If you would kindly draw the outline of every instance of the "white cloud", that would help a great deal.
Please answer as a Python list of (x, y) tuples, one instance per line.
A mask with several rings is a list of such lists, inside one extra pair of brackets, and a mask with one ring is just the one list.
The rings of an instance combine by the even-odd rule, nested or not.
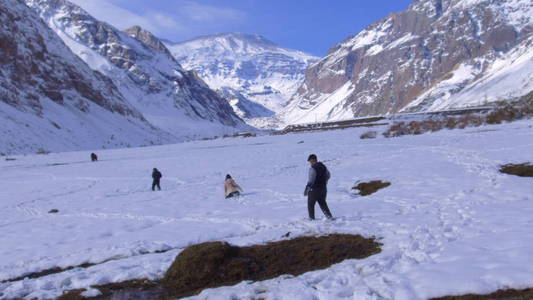
[[(86, 10), (97, 19), (104, 21), (120, 29), (124, 29), (134, 25), (138, 25), (150, 31), (159, 36), (178, 39), (183, 38), (190, 38), (196, 35), (221, 31), (221, 27), (228, 24), (235, 24), (245, 21), (246, 15), (244, 12), (236, 9), (220, 7), (202, 4), (197, 1), (187, 0), (179, 0), (173, 1), (163, 0), (141, 1), (105, 0), (69, 0), (80, 6)], [(160, 1), (169, 8), (164, 11), (153, 10), (153, 5), (149, 4), (155, 1)], [(128, 5), (135, 5), (138, 11), (146, 12), (142, 14), (134, 13), (132, 10), (128, 9)]]

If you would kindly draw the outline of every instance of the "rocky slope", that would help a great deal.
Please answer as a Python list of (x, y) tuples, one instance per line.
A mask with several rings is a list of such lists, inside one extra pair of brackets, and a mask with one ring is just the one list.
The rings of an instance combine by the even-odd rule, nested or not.
[(307, 70), (305, 80), (281, 117), (286, 123), (300, 123), (324, 120), (334, 120), (407, 111), (436, 110), (482, 104), (486, 102), (510, 98), (524, 94), (533, 89), (533, 27), (531, 19), (533, 15), (533, 3), (529, 0), (415, 0), (406, 11), (393, 14), (369, 26), (358, 34), (331, 48), (328, 55)]
[(82, 149), (108, 147), (119, 147), (167, 142), (172, 141), (171, 137), (150, 125), (137, 110), (128, 103), (112, 81), (101, 74), (92, 70), (67, 47), (55, 33), (46, 26), (35, 12), (30, 9), (20, 0), (4, 0), (0, 8), (0, 120), (2, 124), (0, 128), (0, 153), (21, 153)]
[(195, 70), (203, 80), (211, 87), (229, 98), (236, 112), (244, 118), (268, 117), (281, 110), (303, 81), (305, 70), (309, 64), (319, 59), (299, 51), (289, 50), (281, 47), (261, 36), (238, 33), (224, 33), (215, 35), (206, 36), (180, 43), (165, 42), (171, 52), (185, 69)]
[(101, 72), (110, 78), (117, 86), (126, 99), (144, 115), (147, 120), (156, 126), (167, 131), (179, 139), (185, 139), (223, 134), (246, 128), (243, 122), (233, 111), (230, 105), (192, 72), (184, 70), (170, 53), (163, 43), (150, 33), (137, 26), (122, 32), (110, 25), (94, 18), (81, 8), (65, 0), (26, 0), (27, 5), (36, 10), (45, 21), (63, 40), (70, 48), (92, 68)]

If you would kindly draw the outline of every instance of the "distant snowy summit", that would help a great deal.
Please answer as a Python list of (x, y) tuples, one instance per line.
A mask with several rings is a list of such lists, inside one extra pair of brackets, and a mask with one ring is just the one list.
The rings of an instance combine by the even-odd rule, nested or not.
[(222, 34), (203, 36), (195, 39), (180, 43), (165, 42), (170, 51), (185, 69), (194, 70), (207, 84), (229, 100), (235, 111), (239, 116), (245, 119), (271, 116), (282, 109), (304, 80), (305, 69), (312, 63), (316, 62), (319, 58), (302, 52), (283, 48), (259, 35), (254, 35), (239, 33), (222, 33)]
[(393, 14), (370, 25), (366, 29), (331, 48), (327, 56), (310, 67), (306, 72), (305, 80), (280, 117), (286, 124), (345, 119), (361, 116), (387, 114), (405, 111), (425, 111), (479, 105), (488, 102), (516, 97), (533, 90), (533, 0), (416, 0), (404, 11)]

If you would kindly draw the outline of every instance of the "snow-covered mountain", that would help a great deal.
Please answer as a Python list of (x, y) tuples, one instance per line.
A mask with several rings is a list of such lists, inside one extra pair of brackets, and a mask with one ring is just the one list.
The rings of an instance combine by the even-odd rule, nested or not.
[(312, 122), (316, 120), (336, 120), (360, 116), (393, 113), (403, 111), (437, 110), (455, 107), (471, 106), (521, 95), (533, 90), (533, 2), (529, 0), (415, 0), (406, 11), (393, 14), (368, 26), (365, 30), (330, 49), (329, 54), (306, 71), (306, 79), (281, 116), (288, 123)]
[(94, 18), (81, 8), (65, 0), (26, 0), (27, 5), (36, 10), (45, 21), (63, 40), (70, 48), (92, 68), (109, 77), (117, 86), (129, 103), (140, 111), (150, 123), (170, 133), (178, 139), (184, 139), (228, 133), (246, 127), (228, 103), (192, 72), (184, 70), (161, 42), (149, 32), (137, 26), (128, 29), (123, 32), (106, 23)]
[[(304, 78), (304, 72), (308, 65), (318, 60), (318, 58), (302, 52), (283, 48), (259, 35), (253, 35), (238, 33), (223, 33), (215, 35), (204, 36), (188, 41), (180, 43), (174, 43), (166, 41), (167, 47), (184, 68), (196, 71), (203, 80), (212, 88), (229, 98), (236, 112), (243, 118), (251, 118), (271, 116), (276, 112), (280, 111), (301, 84)], [(258, 103), (265, 108), (258, 107)]]
[(0, 8), (0, 153), (29, 153), (39, 151), (52, 151), (145, 145), (173, 141), (172, 137), (157, 129), (147, 122), (139, 111), (129, 104), (112, 81), (98, 72), (93, 71), (66, 46), (61, 40), (39, 17), (35, 12), (26, 6), (22, 0), (4, 0)]

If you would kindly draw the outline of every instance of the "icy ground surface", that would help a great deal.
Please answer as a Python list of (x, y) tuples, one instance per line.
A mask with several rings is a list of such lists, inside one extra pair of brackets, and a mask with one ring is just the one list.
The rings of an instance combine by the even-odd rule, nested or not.
[[(79, 265), (86, 262), (98, 264), (88, 268), (79, 268), (39, 278), (0, 283), (0, 298), (26, 297), (54, 298), (64, 290), (142, 277), (160, 278), (181, 248), (200, 242), (222, 240), (238, 245), (249, 245), (279, 240), (289, 231), (291, 236), (352, 233), (379, 237), (384, 245), (382, 253), (362, 260), (348, 260), (324, 270), (310, 272), (297, 277), (285, 276), (261, 282), (244, 282), (235, 286), (206, 290), (193, 299), (248, 299), (253, 296), (274, 299), (420, 299), (453, 294), (492, 292), (499, 288), (523, 288), (533, 286), (533, 233), (533, 179), (500, 174), (497, 166), (502, 163), (533, 161), (533, 119), (509, 124), (386, 139), (360, 140), (359, 135), (368, 129), (355, 129), (293, 135), (215, 140), (146, 148), (100, 151), (98, 163), (88, 162), (89, 152), (79, 152), (18, 157), (13, 161), (0, 160), (0, 281), (46, 269)], [(302, 194), (307, 174), (306, 157), (315, 152), (331, 171), (328, 200), (336, 221), (306, 221), (306, 201)], [(389, 180), (393, 185), (368, 197), (355, 196), (351, 189), (356, 180)], [(229, 172), (245, 190), (245, 197), (229, 200), (223, 199), (223, 178)], [(150, 176), (153, 166), (163, 171), (162, 191), (152, 193)], [(59, 214), (48, 214), (50, 209), (59, 209)], [(317, 216), (323, 217), (317, 206)]]

